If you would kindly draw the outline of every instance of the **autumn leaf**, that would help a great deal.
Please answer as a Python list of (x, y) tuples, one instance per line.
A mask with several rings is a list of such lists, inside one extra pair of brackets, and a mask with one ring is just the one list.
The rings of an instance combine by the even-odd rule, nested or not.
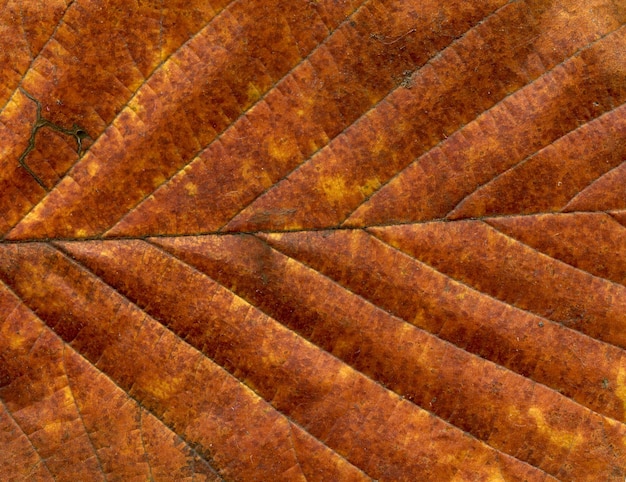
[(413, 1), (407, 0), (57, 1), (5, 0), (0, 11), (0, 480), (252, 480), (273, 481), (622, 480), (626, 479), (626, 5), (621, 0)]

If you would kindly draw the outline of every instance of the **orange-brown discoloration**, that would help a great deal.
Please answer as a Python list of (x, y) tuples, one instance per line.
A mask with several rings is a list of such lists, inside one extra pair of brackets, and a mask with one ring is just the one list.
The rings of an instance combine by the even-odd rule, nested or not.
[(5, 0), (0, 7), (0, 480), (369, 481), (626, 480), (626, 62), (626, 3), (613, 0), (188, 0), (49, 0)]
[[(487, 447), (469, 441), (459, 432), (452, 431), (439, 420), (431, 418), (422, 410), (400, 398), (292, 332), (276, 320), (258, 311), (246, 302), (170, 256), (143, 242), (121, 242), (110, 244), (114, 252), (103, 258), (98, 243), (81, 244), (69, 243), (62, 245), (70, 252), (153, 316), (220, 364), (318, 439), (375, 478), (410, 479), (425, 469), (420, 459), (425, 460), (432, 474), (450, 474), (449, 469), (479, 473), (487, 470), (480, 465)], [(437, 454), (444, 446), (436, 444), (430, 448), (417, 446), (417, 432), (428, 429), (436, 431), (459, 451), (473, 453), (476, 459), (469, 469), (457, 466), (453, 457), (444, 460)], [(140, 272), (145, 263), (155, 266), (165, 275), (157, 284), (131, 274)], [(397, 435), (398, 448), (388, 448), (385, 435), (391, 426)], [(171, 290), (186, 279), (188, 301)], [(121, 270), (125, 270), (123, 285), (114, 282)], [(263, 255), (252, 257), (263, 265)], [(509, 470), (527, 470), (513, 464)], [(339, 331), (336, 336), (348, 343)], [(372, 459), (369, 454), (376, 454), (381, 459)], [(322, 295), (333, 296), (333, 293), (322, 291)], [(118, 262), (121, 258), (126, 260), (123, 267)], [(273, 279), (272, 272), (264, 271)], [(358, 425), (364, 429), (355, 432)]]

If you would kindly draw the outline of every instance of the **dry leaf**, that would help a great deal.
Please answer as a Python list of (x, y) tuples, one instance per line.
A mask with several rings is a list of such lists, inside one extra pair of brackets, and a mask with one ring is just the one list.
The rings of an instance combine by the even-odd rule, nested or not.
[(324, 481), (383, 480), (625, 480), (626, 470), (626, 6), (622, 0), (510, 1), (309, 0), (61, 1), (6, 0), (0, 11), (0, 480), (315, 480)]

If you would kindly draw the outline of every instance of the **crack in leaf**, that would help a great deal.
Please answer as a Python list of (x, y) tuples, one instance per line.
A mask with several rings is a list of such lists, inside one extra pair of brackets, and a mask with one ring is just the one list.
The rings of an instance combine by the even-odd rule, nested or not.
[(398, 36), (392, 37), (381, 34), (374, 33), (370, 34), (370, 38), (378, 41), (385, 45), (391, 45), (401, 40), (405, 37), (417, 31), (416, 28), (412, 28), (404, 33)]
[(86, 130), (74, 123), (71, 129), (67, 129), (43, 117), (41, 112), (42, 108), (41, 103), (24, 89), (20, 88), (21, 91), (25, 96), (36, 104), (36, 119), (32, 129), (27, 148), (23, 151), (18, 160), (21, 167), (25, 169), (28, 173), (44, 190), (49, 191), (49, 189), (42, 180), (30, 167), (26, 162), (26, 158), (35, 147), (35, 138), (37, 133), (40, 129), (47, 128), (75, 138), (77, 144), (76, 151), (80, 160), (85, 152), (82, 146), (83, 140), (90, 137)]

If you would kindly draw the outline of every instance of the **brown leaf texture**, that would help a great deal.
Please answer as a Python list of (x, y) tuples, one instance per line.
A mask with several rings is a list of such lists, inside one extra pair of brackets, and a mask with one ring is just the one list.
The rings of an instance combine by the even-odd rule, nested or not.
[(621, 0), (508, 0), (462, 1), (361, 0), (59, 1), (5, 0), (0, 11), (0, 477), (1, 481), (175, 480), (206, 481), (472, 481), (625, 480), (626, 471), (626, 5)]

